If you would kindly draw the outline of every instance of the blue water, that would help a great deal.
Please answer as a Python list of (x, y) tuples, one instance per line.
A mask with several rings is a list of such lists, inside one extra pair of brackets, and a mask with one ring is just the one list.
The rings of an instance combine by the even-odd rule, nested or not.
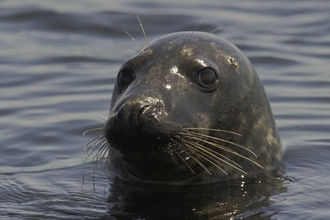
[[(1, 0), (0, 6), (0, 219), (330, 219), (330, 63), (330, 2), (326, 0), (306, 0), (184, 1), (150, 1), (62, 0)], [(83, 132), (89, 129), (102, 126), (108, 114), (114, 80), (121, 64), (140, 47), (123, 32), (128, 31), (141, 46), (146, 43), (135, 14), (140, 16), (149, 40), (177, 31), (192, 31), (198, 22), (206, 15), (198, 30), (209, 32), (220, 27), (216, 34), (236, 44), (250, 59), (262, 80), (270, 100), (285, 150), (284, 159), (284, 175), (279, 177), (263, 177), (247, 179), (243, 184), (241, 180), (201, 187), (169, 187), (110, 181), (105, 171), (99, 166), (95, 168), (92, 156), (86, 159), (84, 147), (89, 137), (82, 137)]]

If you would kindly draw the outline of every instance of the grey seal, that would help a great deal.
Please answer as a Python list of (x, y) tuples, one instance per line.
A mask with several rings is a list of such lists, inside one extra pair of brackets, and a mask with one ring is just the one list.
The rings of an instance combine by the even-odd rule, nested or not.
[(255, 70), (249, 60), (235, 45), (211, 33), (199, 32), (179, 32), (163, 36), (149, 43), (123, 64), (119, 70), (112, 97), (109, 117), (106, 122), (101, 135), (94, 141), (94, 147), (98, 152), (96, 158), (107, 153), (107, 162), (113, 177), (138, 181), (177, 184), (193, 184), (217, 182), (233, 179), (262, 172), (269, 169), (281, 158), (283, 150), (271, 108), (263, 86)]

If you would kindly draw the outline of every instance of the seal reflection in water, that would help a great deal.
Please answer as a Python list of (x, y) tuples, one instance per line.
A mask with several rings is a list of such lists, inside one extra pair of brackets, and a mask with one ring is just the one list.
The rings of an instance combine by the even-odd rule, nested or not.
[(176, 184), (206, 183), (226, 180), (257, 173), (269, 168), (280, 159), (283, 151), (270, 105), (263, 87), (257, 74), (250, 62), (237, 47), (225, 40), (210, 33), (198, 32), (178, 32), (161, 37), (149, 43), (139, 52), (123, 64), (119, 71), (112, 97), (110, 115), (106, 123), (103, 134), (96, 138), (93, 148), (97, 151), (96, 158), (100, 158), (107, 153), (107, 160), (113, 176), (126, 179), (149, 182), (158, 182)]

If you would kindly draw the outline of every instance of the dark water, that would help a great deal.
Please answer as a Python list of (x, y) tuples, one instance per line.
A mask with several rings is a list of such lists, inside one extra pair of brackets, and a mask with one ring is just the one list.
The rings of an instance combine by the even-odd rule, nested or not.
[[(330, 34), (330, 2), (326, 0), (300, 1), (296, 0), (196, 1), (141, 1), (137, 1), (73, 0), (1, 0), (0, 5), (0, 214), (0, 219), (330, 219)], [(95, 169), (90, 157), (83, 166), (85, 156), (83, 149), (89, 138), (81, 136), (84, 131), (102, 125), (103, 119), (107, 118), (114, 79), (121, 63), (137, 50), (138, 46), (125, 34), (126, 29), (142, 46), (145, 42), (136, 18), (136, 13), (140, 16), (149, 39), (177, 31), (191, 31), (203, 16), (208, 15), (197, 29), (201, 31), (210, 31), (221, 26), (217, 34), (236, 44), (250, 59), (259, 74), (270, 99), (285, 150), (283, 177), (264, 176), (201, 187), (176, 187), (138, 184), (123, 182), (111, 182), (100, 166)]]

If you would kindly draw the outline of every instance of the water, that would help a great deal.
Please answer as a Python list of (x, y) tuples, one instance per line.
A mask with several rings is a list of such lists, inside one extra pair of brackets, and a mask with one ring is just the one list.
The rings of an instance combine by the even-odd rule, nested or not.
[[(188, 1), (181, 3), (177, 1), (143, 1), (137, 2), (100, 0), (92, 1), (67, 0), (63, 1), (39, 0), (1, 0), (0, 5), (0, 99), (0, 219), (7, 219), (321, 219), (330, 219), (330, 181), (328, 177), (330, 168), (330, 78), (329, 74), (330, 42), (330, 5), (328, 0), (288, 0), (206, 1)], [(266, 176), (234, 181), (203, 187), (170, 187), (119, 182), (112, 183), (100, 167), (95, 169), (90, 157), (83, 163), (86, 157), (83, 149), (89, 138), (81, 136), (84, 131), (101, 125), (108, 115), (110, 99), (114, 82), (119, 66), (139, 48), (123, 31), (128, 31), (142, 46), (145, 41), (135, 14), (140, 16), (149, 40), (154, 39), (162, 35), (178, 31), (192, 31), (203, 16), (208, 15), (199, 26), (198, 31), (208, 31), (221, 27), (216, 34), (236, 44), (250, 59), (259, 74), (270, 100), (285, 150), (284, 161), (284, 175), (279, 178)]]

